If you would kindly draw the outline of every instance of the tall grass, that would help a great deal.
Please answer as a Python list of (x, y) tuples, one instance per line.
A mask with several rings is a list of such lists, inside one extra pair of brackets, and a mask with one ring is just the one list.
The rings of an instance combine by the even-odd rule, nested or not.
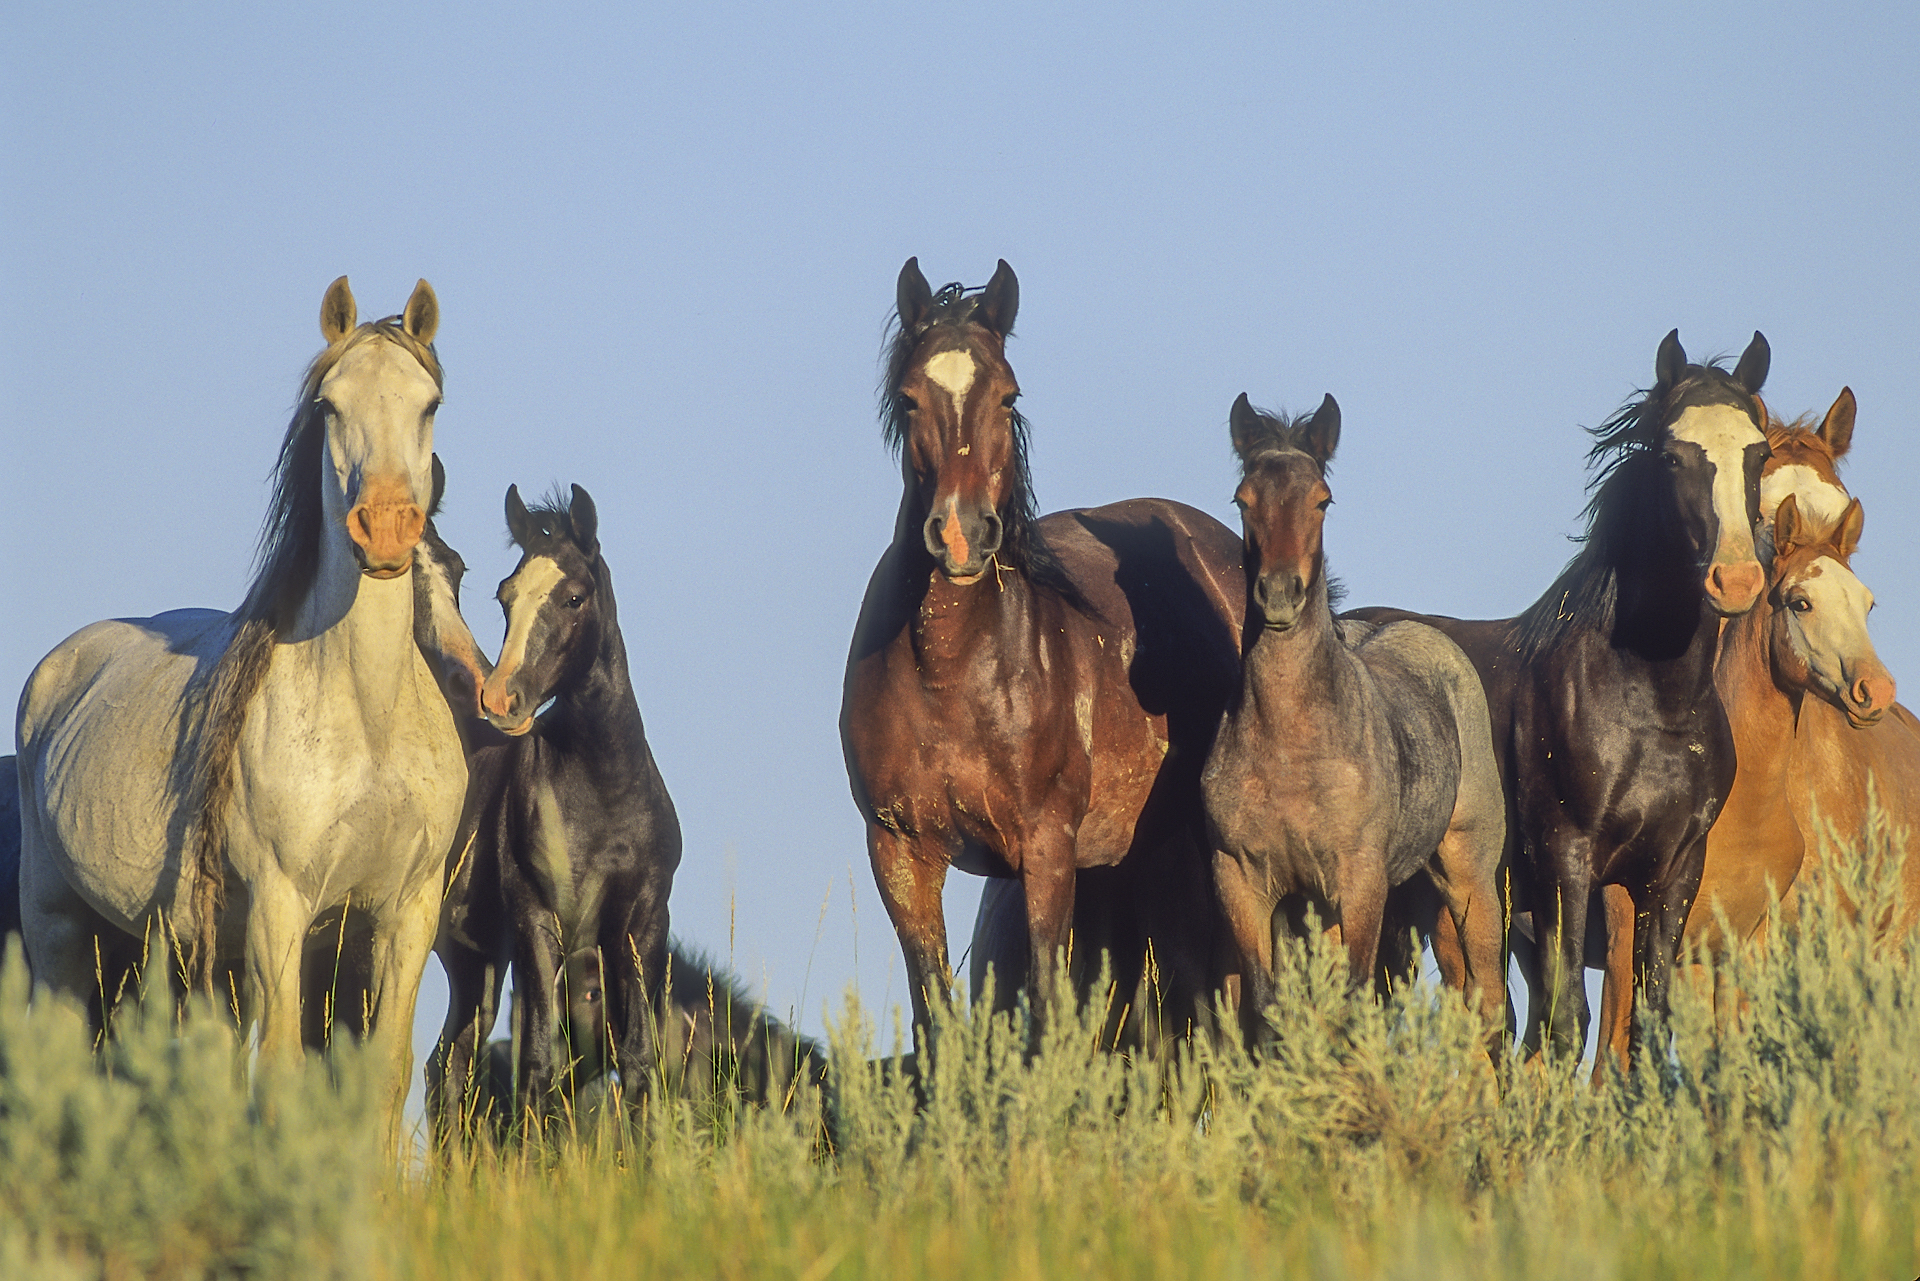
[(1897, 884), (1884, 834), (1805, 888), (1800, 926), (1677, 987), (1672, 1017), (1634, 1071), (1592, 1087), (1576, 1063), (1488, 1059), (1476, 1020), (1453, 996), (1417, 985), (1380, 1004), (1348, 995), (1344, 957), (1316, 941), (1288, 954), (1272, 1052), (1253, 1060), (1234, 1045), (1193, 1044), (1168, 1061), (1137, 1061), (1098, 1048), (1099, 1012), (1053, 1019), (1031, 1049), (1022, 1018), (965, 1008), (940, 1019), (922, 1079), (876, 1054), (873, 1020), (850, 999), (834, 1025), (826, 1129), (811, 1095), (784, 1109), (655, 1098), (634, 1127), (604, 1126), (559, 1143), (473, 1150), (422, 1171), (404, 1172), (378, 1154), (352, 1056), (271, 1090), (246, 1084), (226, 1033), (136, 1025), (95, 1066), (83, 1036), (46, 1011), (23, 1012), (17, 966), (0, 992), (0, 1272), (10, 1275), (361, 1273), (381, 1277), (826, 1277), (1119, 1276), (1661, 1277), (1912, 1276), (1920, 1269), (1920, 956), (1912, 936), (1885, 937)]

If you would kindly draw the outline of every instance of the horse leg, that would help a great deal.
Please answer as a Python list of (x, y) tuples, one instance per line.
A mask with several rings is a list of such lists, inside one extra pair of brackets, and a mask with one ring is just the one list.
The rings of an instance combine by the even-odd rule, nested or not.
[(476, 1061), (496, 1017), (502, 973), (482, 953), (449, 940), (438, 948), (449, 981), (449, 1004), (441, 1035), (426, 1068), (426, 1106), (435, 1143), (445, 1147), (456, 1134), (467, 1131), (476, 1118), (469, 1111), (484, 1102), (473, 1093)]
[[(96, 1037), (103, 1031), (109, 1006), (102, 960), (112, 926), (74, 891), (59, 871), (33, 849), (34, 834), (27, 834), (19, 874), (23, 942), (35, 990), (57, 994), (85, 1014)], [(34, 823), (31, 808), (22, 812), (23, 833), (31, 833)]]
[(387, 1072), (390, 1136), (396, 1143), (413, 1064), (412, 1025), (419, 988), (439, 926), (442, 889), (440, 869), (434, 867), (412, 894), (387, 910), (373, 922), (370, 971), (371, 991), (369, 1006), (372, 1024), (368, 1042)]
[(1605, 977), (1602, 990), (1599, 1033), (1601, 1048), (1595, 1059), (1593, 1082), (1597, 1086), (1605, 1080), (1606, 1060), (1609, 1054), (1623, 1071), (1627, 1069), (1632, 1027), (1632, 1004), (1636, 927), (1636, 908), (1631, 894), (1623, 885), (1609, 884), (1600, 888), (1605, 916), (1606, 948)]
[(603, 943), (603, 1008), (609, 1021), (621, 1086), (628, 1105), (634, 1106), (647, 1096), (659, 1077), (658, 1020), (662, 1015), (661, 995), (666, 981), (668, 917), (664, 888), (641, 898), (623, 929)]
[(952, 973), (948, 958), (942, 895), (948, 864), (945, 854), (931, 849), (930, 843), (900, 834), (870, 822), (867, 831), (869, 854), (878, 890), (901, 943), (907, 972), (917, 1042), (931, 1025), (930, 1012), (935, 1001), (944, 1007), (949, 1002)]
[(1056, 997), (1059, 971), (1072, 942), (1072, 924), (1076, 873), (1070, 844), (1058, 843), (1049, 848), (1033, 841), (1024, 852), (1020, 869), (1026, 907), (1031, 961), (1028, 986), (1030, 1005), (1037, 1019), (1044, 1019)]
[(1240, 1022), (1250, 1045), (1264, 1045), (1272, 1037), (1263, 1014), (1275, 999), (1273, 941), (1275, 900), (1265, 877), (1256, 875), (1246, 860), (1217, 850), (1212, 858), (1217, 897), (1238, 954), (1240, 983)]
[(303, 945), (312, 914), (307, 902), (290, 881), (275, 870), (263, 870), (250, 885), (246, 929), (246, 977), (242, 1029), (256, 1019), (259, 1025), (259, 1050), (261, 1061), (299, 1061), (304, 1047), (301, 1011)]
[(1350, 984), (1357, 991), (1369, 985), (1376, 967), (1388, 889), (1384, 851), (1364, 848), (1342, 861), (1336, 873), (1339, 902), (1339, 931), (1349, 955)]
[(551, 917), (520, 922), (514, 961), (514, 996), (515, 1032), (519, 1053), (519, 1077), (514, 1123), (529, 1127), (550, 1110), (557, 1068), (555, 991), (564, 961), (556, 922)]
[(1534, 915), (1546, 1008), (1543, 1012), (1546, 1043), (1556, 1053), (1570, 1054), (1577, 1059), (1582, 1053), (1590, 1019), (1584, 981), (1585, 942), (1592, 877), (1591, 837), (1565, 826), (1549, 831), (1546, 843), (1550, 874), (1549, 891), (1540, 896)]
[(1484, 825), (1454, 826), (1442, 837), (1435, 859), (1442, 874), (1435, 880), (1448, 909), (1445, 916), (1453, 945), (1443, 959), (1438, 945), (1435, 949), (1444, 980), (1471, 1001), (1477, 991), (1477, 1006), (1491, 1036), (1511, 1030), (1506, 988), (1505, 914), (1494, 877), (1504, 845), (1504, 833), (1496, 829), (1490, 837)]
[[(1704, 828), (1681, 845), (1670, 862), (1658, 868), (1643, 901), (1636, 901), (1636, 990), (1656, 1019), (1665, 1022), (1670, 1006), (1670, 987), (1689, 910), (1697, 894), (1703, 871), (1708, 831)], [(1636, 1020), (1630, 1039), (1630, 1053), (1637, 1054), (1642, 1048), (1643, 1031)]]

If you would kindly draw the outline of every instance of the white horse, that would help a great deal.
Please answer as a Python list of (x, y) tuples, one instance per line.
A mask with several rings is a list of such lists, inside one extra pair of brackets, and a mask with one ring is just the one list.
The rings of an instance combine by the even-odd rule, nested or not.
[[(410, 1077), (412, 1009), (437, 928), (446, 858), (468, 777), (453, 715), (416, 643), (414, 559), (432, 493), (433, 426), (442, 374), (432, 347), (439, 305), (423, 279), (400, 316), (359, 325), (345, 276), (326, 291), (320, 320), (327, 347), (311, 364), (280, 454), (257, 574), (239, 611), (178, 610), (147, 619), (98, 622), (66, 639), (36, 667), (20, 699), (16, 729), (22, 817), (22, 929), (36, 984), (106, 1015), (115, 979), (150, 946), (237, 1009), (243, 1029), (257, 1020), (262, 1057), (297, 1058), (302, 1045), (302, 961), (315, 921), (339, 919), (316, 940), (339, 972), (338, 945), (366, 944), (344, 967), (366, 987), (349, 997), (387, 1067), (396, 1107)], [(452, 630), (476, 653), (464, 625), (437, 615), (422, 636)]]

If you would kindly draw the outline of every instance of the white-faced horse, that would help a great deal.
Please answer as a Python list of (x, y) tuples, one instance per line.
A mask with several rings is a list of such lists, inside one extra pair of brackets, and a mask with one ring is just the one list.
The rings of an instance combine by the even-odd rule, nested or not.
[(257, 573), (239, 611), (178, 610), (147, 619), (100, 621), (65, 640), (36, 667), (19, 702), (17, 734), (22, 816), (22, 927), (37, 986), (83, 1003), (101, 1021), (114, 977), (150, 949), (180, 962), (177, 978), (206, 986), (258, 1031), (262, 1057), (296, 1057), (302, 1044), (302, 957), (316, 920), (340, 919), (339, 944), (365, 943), (345, 967), (367, 985), (353, 996), (389, 1071), (396, 1104), (411, 1072), (411, 1013), (437, 927), (445, 860), (468, 777), (453, 715), (415, 641), (413, 562), (432, 493), (433, 421), (441, 396), (436, 297), (423, 279), (400, 316), (361, 324), (345, 276), (327, 290), (320, 315), (327, 346), (310, 366), (280, 453)]

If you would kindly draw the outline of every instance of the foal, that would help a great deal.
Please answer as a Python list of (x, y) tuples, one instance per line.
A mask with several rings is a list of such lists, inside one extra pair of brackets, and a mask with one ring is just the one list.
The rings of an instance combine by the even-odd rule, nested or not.
[(1202, 775), (1216, 887), (1242, 961), (1243, 1019), (1257, 1036), (1274, 991), (1272, 950), (1276, 910), (1286, 898), (1311, 900), (1338, 931), (1349, 953), (1351, 981), (1358, 986), (1374, 975), (1388, 890), (1424, 871), (1432, 878), (1465, 945), (1466, 973), (1448, 976), (1477, 996), (1482, 1017), (1495, 1026), (1506, 1010), (1501, 909), (1495, 879), (1505, 841), (1505, 808), (1483, 688), (1468, 658), (1441, 633), (1420, 623), (1335, 621), (1329, 608), (1322, 528), (1331, 497), (1325, 474), (1339, 435), (1339, 409), (1330, 395), (1312, 416), (1293, 421), (1255, 411), (1243, 393), (1232, 408), (1232, 440), (1244, 470), (1235, 498), (1245, 529), (1247, 591), (1243, 688), (1224, 720)]
[(438, 947), (451, 987), (449, 1011), (428, 1085), (438, 1126), (460, 1113), (481, 1039), (492, 1025), (502, 975), (513, 968), (518, 1062), (517, 1115), (540, 1114), (555, 1095), (556, 1075), (574, 1061), (562, 1023), (569, 958), (593, 952), (605, 996), (604, 1047), (630, 1102), (645, 1095), (658, 1060), (654, 1019), (667, 967), (668, 896), (682, 850), (676, 814), (648, 746), (617, 621), (611, 578), (597, 539), (597, 514), (588, 493), (576, 484), (570, 505), (524, 506), (515, 486), (505, 496), (508, 527), (523, 555), (498, 592), (508, 625), (501, 654), (481, 693), (490, 723), (511, 740), (475, 752)]

